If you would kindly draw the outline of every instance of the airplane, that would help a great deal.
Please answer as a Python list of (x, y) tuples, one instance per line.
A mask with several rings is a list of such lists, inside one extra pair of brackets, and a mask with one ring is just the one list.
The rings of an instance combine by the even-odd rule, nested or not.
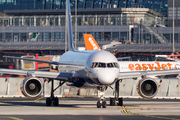
[[(175, 69), (180, 69), (180, 64), (178, 62), (172, 61), (166, 61), (168, 62), (164, 61), (119, 61), (120, 71), (121, 72), (139, 71), (152, 71), (157, 70), (155, 71), (162, 70), (166, 70), (170, 69), (168, 70)], [(94, 38), (91, 34), (84, 34), (85, 48), (87, 50), (101, 50), (101, 49)], [(131, 57), (121, 57), (116, 59), (118, 59), (119, 60), (128, 59)], [(178, 75), (177, 73), (176, 75)], [(168, 77), (167, 75), (166, 77)]]
[[(70, 86), (74, 87), (83, 88), (97, 88), (100, 92), (100, 98), (97, 102), (97, 108), (106, 108), (107, 104), (104, 95), (104, 91), (109, 87), (115, 83), (115, 96), (112, 98), (110, 98), (110, 105), (113, 106), (117, 103), (119, 106), (123, 106), (123, 99), (119, 97), (119, 83), (121, 79), (136, 78), (141, 77), (137, 86), (137, 90), (140, 96), (146, 99), (152, 99), (157, 94), (158, 90), (158, 84), (155, 78), (150, 77), (153, 76), (164, 75), (175, 74), (179, 74), (180, 70), (178, 69), (169, 70), (149, 71), (139, 71), (121, 72), (119, 63), (115, 56), (109, 52), (101, 50), (91, 50), (77, 51), (74, 49), (72, 28), (71, 19), (70, 4), (69, 0), (66, 0), (66, 16), (68, 36), (68, 51), (64, 53), (61, 57), (58, 62), (26, 58), (17, 57), (9, 56), (5, 56), (3, 57), (11, 58), (41, 62), (58, 65), (59, 72), (34, 71), (30, 71), (13, 69), (0, 69), (0, 74), (7, 74), (26, 75), (25, 79), (22, 82), (20, 87), (22, 94), (26, 97), (31, 98), (35, 98), (41, 95), (42, 89), (42, 81), (38, 78), (48, 78), (51, 83), (51, 93), (50, 97), (46, 98), (46, 106), (50, 106), (52, 103), (54, 106), (58, 106), (59, 102), (58, 98), (54, 96), (54, 91), (61, 87), (65, 83)], [(79, 70), (73, 70), (66, 72), (61, 72), (61, 66), (66, 66), (66, 65), (70, 68), (74, 68), (75, 65)], [(59, 84), (57, 88), (54, 89), (54, 80), (58, 80)]]

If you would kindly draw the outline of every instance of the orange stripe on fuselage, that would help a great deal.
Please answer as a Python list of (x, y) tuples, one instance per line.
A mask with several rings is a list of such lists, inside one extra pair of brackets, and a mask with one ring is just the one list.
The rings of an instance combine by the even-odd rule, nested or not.
[(84, 34), (84, 38), (85, 46), (86, 50), (101, 50), (101, 49), (91, 34)]

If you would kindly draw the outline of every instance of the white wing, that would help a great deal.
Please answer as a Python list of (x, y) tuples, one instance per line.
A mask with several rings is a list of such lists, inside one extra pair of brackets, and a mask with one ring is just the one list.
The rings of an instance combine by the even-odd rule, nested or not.
[(60, 80), (68, 81), (70, 77), (71, 78), (72, 77), (72, 73), (60, 72), (54, 72), (40, 71), (28, 71), (24, 70), (10, 69), (0, 69), (0, 73), (3, 74), (7, 74), (22, 75), (26, 75), (31, 74), (31, 76), (33, 76), (43, 78), (49, 78), (53, 79)]

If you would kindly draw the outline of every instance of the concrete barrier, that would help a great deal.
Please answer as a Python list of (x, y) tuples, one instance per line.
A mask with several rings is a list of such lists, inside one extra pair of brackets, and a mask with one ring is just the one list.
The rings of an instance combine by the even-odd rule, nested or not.
[[(170, 98), (175, 99), (173, 98), (180, 99), (180, 80), (176, 78), (173, 79), (159, 79), (157, 80), (158, 86), (158, 93), (155, 98)], [(0, 97), (24, 97), (21, 92), (20, 89), (20, 84), (24, 78), (0, 78)], [(56, 90), (54, 94), (58, 97), (69, 96), (69, 97), (74, 96), (92, 96), (97, 97), (98, 95), (98, 90), (96, 89), (82, 89), (74, 87), (70, 87), (65, 84), (64, 85)], [(122, 97), (127, 98), (125, 97), (132, 98), (140, 98), (140, 97), (137, 92), (136, 88), (136, 84), (137, 86), (139, 80), (127, 79), (126, 80), (122, 80), (122, 82), (120, 82), (120, 97)], [(49, 97), (50, 95), (51, 87), (51, 83), (47, 83), (49, 82), (47, 81), (44, 82), (44, 79), (41, 79), (43, 87), (43, 89), (42, 96)], [(108, 88), (105, 93), (105, 97), (113, 97), (114, 95), (114, 90), (109, 87)], [(54, 89), (59, 85), (59, 81), (55, 81), (54, 84)], [(114, 86), (116, 85), (112, 85), (112, 88), (116, 87)]]

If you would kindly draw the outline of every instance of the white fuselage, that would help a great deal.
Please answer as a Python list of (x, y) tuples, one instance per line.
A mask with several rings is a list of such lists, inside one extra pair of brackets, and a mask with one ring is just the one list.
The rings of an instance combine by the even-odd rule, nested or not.
[(176, 69), (180, 69), (180, 63), (178, 62), (168, 62), (152, 61), (121, 61), (119, 62), (120, 68), (120, 72), (138, 71), (150, 71), (165, 70)]
[[(60, 59), (59, 62), (65, 64), (71, 64), (73, 69), (74, 66), (78, 66), (81, 67), (83, 66), (86, 73), (76, 75), (75, 77), (85, 77), (90, 79), (96, 83), (98, 85), (103, 85), (107, 86), (112, 84), (118, 79), (119, 75), (119, 71), (118, 62), (114, 55), (108, 52), (104, 51), (86, 50), (84, 51), (69, 51), (63, 54)], [(115, 67), (108, 66), (111, 65)], [(75, 73), (78, 73), (76, 70)], [(114, 65), (117, 64), (117, 66)]]

